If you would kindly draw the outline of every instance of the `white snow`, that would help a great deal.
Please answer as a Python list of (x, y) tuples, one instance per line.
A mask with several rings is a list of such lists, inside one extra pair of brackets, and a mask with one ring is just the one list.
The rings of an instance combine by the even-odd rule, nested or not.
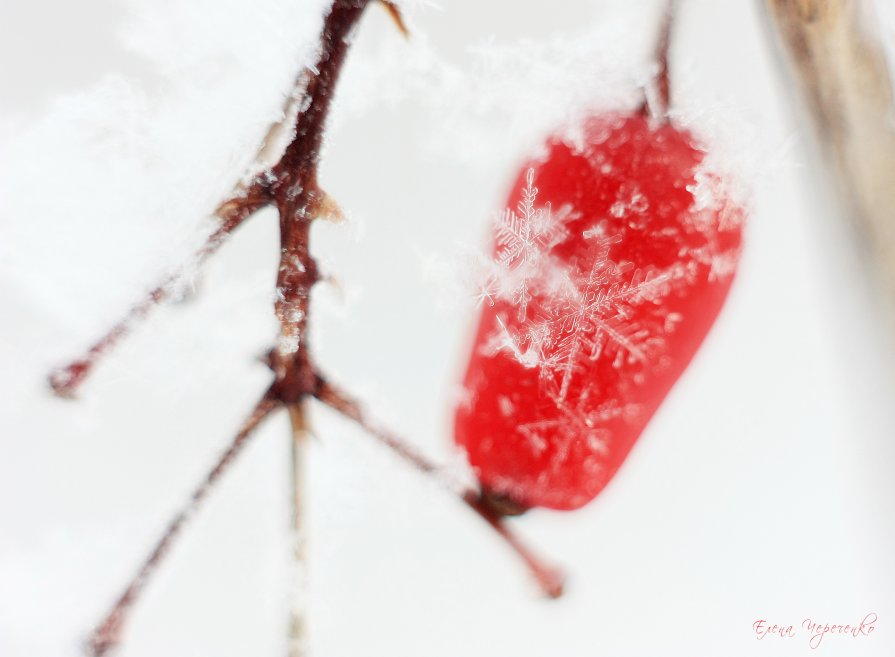
[[(520, 566), (479, 522), (432, 483), (387, 455), (348, 423), (322, 410), (313, 411), (308, 503), (310, 643), (314, 657), (377, 657), (485, 655), (790, 657), (810, 653), (806, 641), (756, 643), (751, 630), (754, 620), (850, 622), (873, 610), (879, 615), (879, 632), (860, 643), (827, 637), (820, 651), (852, 657), (890, 657), (895, 603), (892, 381), (886, 351), (891, 340), (874, 317), (874, 293), (861, 274), (861, 256), (813, 162), (814, 154), (775, 71), (757, 4), (692, 0), (683, 6), (673, 58), (677, 115), (713, 137), (732, 124), (746, 147), (722, 146), (718, 156), (737, 173), (756, 172), (746, 252), (730, 302), (694, 364), (661, 409), (617, 477), (592, 505), (574, 514), (535, 512), (513, 524), (571, 576), (567, 597), (554, 603), (539, 599)], [(208, 265), (191, 303), (161, 308), (98, 370), (79, 401), (57, 401), (44, 388), (45, 372), (81, 348), (200, 241), (215, 203), (242, 176), (319, 31), (321, 2), (82, 0), (73, 13), (50, 1), (4, 4), (0, 45), (4, 89), (0, 130), (0, 656), (72, 657), (166, 520), (220, 450), (270, 378), (258, 360), (276, 337), (271, 297), (279, 258), (274, 215), (260, 214)], [(658, 6), (644, 2), (525, 3), (496, 0), (414, 9), (405, 42), (382, 10), (373, 6), (354, 40), (324, 156), (321, 182), (351, 217), (347, 229), (326, 224), (314, 229), (315, 249), (349, 294), (344, 303), (333, 285), (315, 290), (312, 344), (317, 362), (423, 450), (461, 471), (450, 445), (450, 414), (477, 310), (442, 307), (439, 288), (421, 274), (419, 252), (448, 262), (463, 244), (481, 246), (520, 162), (553, 129), (590, 104), (631, 106)], [(288, 581), (288, 422), (272, 418), (189, 531), (133, 616), (121, 657), (284, 655)], [(67, 29), (38, 31), (59, 16)]]

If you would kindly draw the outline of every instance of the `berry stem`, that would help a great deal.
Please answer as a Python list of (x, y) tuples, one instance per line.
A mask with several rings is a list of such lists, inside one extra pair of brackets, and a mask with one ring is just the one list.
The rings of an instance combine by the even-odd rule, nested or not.
[(671, 33), (676, 13), (677, 0), (667, 0), (661, 21), (655, 45), (653, 58), (657, 68), (653, 81), (652, 88), (644, 90), (644, 99), (639, 111), (642, 116), (651, 117), (661, 122), (667, 122), (671, 90), (670, 85), (669, 62), (669, 53), (671, 42)]
[(655, 56), (658, 67), (656, 81), (659, 103), (659, 108), (663, 117), (667, 115), (670, 104), (669, 54), (671, 39), (670, 39), (676, 7), (676, 0), (668, 0), (663, 16), (656, 48)]
[(315, 396), (318, 400), (357, 424), (378, 441), (421, 472), (433, 476), (443, 487), (452, 492), (471, 510), (484, 520), (524, 563), (535, 579), (540, 589), (547, 597), (556, 598), (562, 596), (564, 577), (559, 570), (546, 564), (508, 527), (505, 516), (486, 500), (481, 491), (450, 481), (443, 471), (397, 436), (367, 416), (359, 402), (331, 384), (321, 379)]

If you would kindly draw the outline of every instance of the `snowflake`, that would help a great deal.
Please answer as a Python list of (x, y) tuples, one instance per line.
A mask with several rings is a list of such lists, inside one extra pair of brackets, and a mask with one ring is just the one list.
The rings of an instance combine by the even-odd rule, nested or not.
[(555, 464), (560, 464), (568, 458), (574, 445), (581, 445), (592, 455), (606, 455), (609, 432), (605, 427), (606, 422), (617, 419), (630, 420), (636, 417), (641, 411), (640, 405), (633, 403), (622, 404), (614, 400), (608, 401), (592, 409), (588, 403), (589, 391), (584, 390), (574, 405), (564, 401), (557, 404), (559, 414), (551, 418), (522, 424), (517, 427), (517, 431), (528, 440), (534, 455), (539, 456), (552, 444), (557, 450)]
[(585, 368), (587, 362), (610, 357), (615, 368), (628, 363), (645, 363), (664, 346), (664, 331), (668, 323), (660, 321), (661, 326), (649, 326), (633, 321), (634, 307), (645, 302), (656, 302), (669, 293), (672, 282), (686, 274), (680, 267), (646, 271), (610, 260), (611, 248), (622, 240), (621, 234), (607, 235), (603, 221), (581, 234), (592, 245), (585, 260), (590, 268), (582, 272), (552, 257), (551, 250), (570, 236), (566, 224), (573, 217), (569, 207), (554, 215), (550, 206), (536, 207), (537, 189), (534, 184), (534, 169), (529, 169), (517, 210), (503, 210), (497, 223), (497, 250), (491, 275), (480, 288), (479, 299), (493, 306), (496, 298), (506, 301), (516, 310), (516, 322), (497, 316), (499, 330), (485, 347), (490, 351), (508, 350), (525, 367), (538, 367), (540, 380), (546, 391), (558, 403), (565, 403), (575, 374)]
[(574, 373), (581, 368), (583, 360), (594, 361), (605, 355), (612, 358), (614, 367), (621, 367), (625, 362), (646, 363), (649, 357), (664, 345), (664, 338), (651, 328), (632, 321), (633, 307), (647, 301), (655, 302), (668, 294), (671, 282), (676, 276), (674, 269), (645, 273), (640, 269), (635, 269), (629, 278), (623, 277), (630, 268), (618, 265), (609, 259), (610, 247), (622, 239), (618, 234), (609, 238), (594, 230), (585, 233), (585, 239), (595, 239), (592, 265), (588, 274), (568, 297), (543, 304), (544, 317), (532, 327), (531, 339), (542, 355), (540, 364), (542, 381), (551, 384), (554, 396), (561, 401), (566, 399)]
[(496, 269), (481, 288), (479, 295), (480, 302), (485, 299), (493, 306), (495, 297), (506, 297), (517, 307), (519, 320), (524, 322), (531, 299), (531, 285), (534, 279), (541, 275), (544, 259), (553, 247), (562, 242), (568, 235), (565, 224), (571, 217), (570, 208), (564, 208), (555, 215), (549, 203), (543, 207), (535, 208), (538, 189), (534, 184), (534, 168), (529, 168), (526, 175), (526, 184), (516, 210), (507, 208), (498, 214), (495, 227), (497, 252), (495, 262)]

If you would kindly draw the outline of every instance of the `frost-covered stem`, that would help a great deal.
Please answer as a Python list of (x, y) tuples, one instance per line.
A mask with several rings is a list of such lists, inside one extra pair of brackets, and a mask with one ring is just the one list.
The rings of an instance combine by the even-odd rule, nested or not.
[(200, 508), (209, 494), (248, 443), (258, 425), (279, 405), (269, 390), (257, 404), (228, 447), (194, 491), (184, 506), (173, 518), (143, 563), (114, 604), (111, 610), (93, 632), (88, 642), (89, 653), (95, 657), (101, 657), (118, 644), (130, 611), (139, 598), (150, 578), (164, 560), (174, 542), (189, 521)]
[(873, 4), (864, 0), (765, 0), (770, 18), (779, 36), (793, 72), (799, 83), (805, 105), (813, 120), (819, 142), (831, 161), (842, 191), (866, 237), (865, 245), (874, 254), (891, 298), (895, 304), (895, 131), (895, 108), (892, 78), (886, 60)]
[[(256, 165), (266, 169), (253, 177), (250, 183), (238, 185), (229, 199), (219, 205), (215, 212), (221, 223), (192, 259), (200, 265), (220, 247), (234, 230), (253, 214), (273, 201), (271, 179), (275, 180), (280, 192), (278, 203), (281, 215), (281, 225), (299, 216), (310, 219), (315, 214), (339, 215), (338, 207), (316, 184), (317, 166), (325, 121), (334, 89), (348, 46), (348, 36), (370, 0), (335, 0), (325, 20), (318, 60), (314, 67), (306, 69), (296, 78), (295, 90), (288, 98), (280, 120), (272, 125), (263, 139), (256, 158)], [(73, 397), (98, 361), (126, 336), (134, 323), (146, 317), (152, 308), (169, 295), (171, 286), (181, 277), (179, 272), (167, 278), (128, 311), (125, 317), (100, 338), (78, 359), (53, 371), (49, 377), (50, 386), (58, 396)], [(308, 100), (309, 106), (297, 113), (285, 151), (273, 167), (268, 167), (267, 162), (274, 158), (298, 103), (298, 99)], [(383, 0), (384, 5), (402, 33), (408, 34), (400, 13), (392, 2)], [(296, 195), (289, 199), (288, 208), (284, 208), (283, 199), (290, 194)]]
[(418, 453), (405, 442), (367, 416), (359, 403), (344, 392), (328, 382), (321, 380), (316, 395), (317, 399), (359, 425), (364, 430), (421, 472), (435, 476), (444, 487), (452, 492), (470, 509), (485, 521), (523, 561), (536, 580), (541, 591), (550, 598), (559, 598), (563, 593), (564, 577), (560, 571), (545, 564), (542, 559), (536, 556), (506, 524), (505, 514), (491, 503), (480, 491), (465, 487), (461, 487), (446, 479), (438, 468), (425, 457)]
[[(260, 182), (250, 185), (243, 196), (224, 202), (217, 213), (224, 218), (223, 224), (199, 254), (200, 259), (209, 256), (230, 232), (259, 208), (274, 203), (280, 214), (281, 242), (281, 263), (278, 277), (275, 310), (281, 326), (280, 337), (269, 358), (274, 375), (274, 381), (232, 443), (182, 509), (172, 520), (147, 559), (90, 638), (89, 647), (94, 656), (100, 657), (117, 644), (130, 610), (191, 516), (196, 512), (224, 471), (233, 464), (257, 425), (277, 407), (299, 408), (316, 389), (317, 380), (311, 365), (307, 341), (307, 321), (310, 292), (318, 277), (308, 244), (310, 223), (320, 213), (333, 213), (334, 204), (316, 185), (317, 167), (325, 122), (336, 82), (348, 47), (348, 37), (367, 4), (367, 0), (336, 0), (325, 18), (318, 60), (308, 76), (304, 109), (297, 114), (294, 135), (277, 165), (259, 177)], [(68, 368), (68, 381), (56, 377), (56, 391), (69, 394), (88, 372), (96, 359), (127, 332), (128, 320), (117, 326), (92, 348), (88, 356)], [(167, 293), (163, 285), (132, 312), (130, 319), (144, 315), (152, 305)]]
[(271, 367), (275, 376), (274, 388), (279, 399), (287, 405), (298, 404), (315, 391), (316, 377), (310, 358), (308, 331), (310, 294), (319, 277), (316, 263), (309, 252), (310, 225), (314, 219), (332, 212), (336, 205), (320, 188), (317, 181), (317, 172), (325, 124), (337, 81), (349, 46), (349, 36), (367, 4), (366, 0), (342, 0), (334, 3), (324, 22), (319, 56), (306, 89), (307, 103), (297, 116), (294, 138), (270, 173), (272, 195), (279, 214), (280, 236), (280, 264), (278, 272), (275, 312), (280, 324), (280, 336), (271, 354)]
[(306, 593), (308, 569), (307, 564), (307, 524), (305, 518), (305, 498), (306, 492), (305, 469), (308, 435), (306, 411), (304, 403), (288, 407), (292, 429), (292, 438), (290, 442), (291, 506), (292, 557), (293, 561), (292, 586), (290, 593), (290, 611), (288, 631), (288, 657), (307, 657), (308, 651)]
[(319, 56), (305, 90), (306, 100), (296, 116), (295, 134), (279, 161), (271, 170), (271, 190), (279, 215), (280, 239), (280, 264), (277, 277), (275, 312), (280, 324), (280, 335), (270, 354), (270, 365), (275, 378), (273, 389), (276, 396), (289, 410), (293, 433), (291, 444), (291, 483), (293, 546), (293, 575), (296, 588), (291, 593), (288, 639), (288, 657), (304, 657), (307, 653), (307, 637), (305, 577), (306, 573), (305, 550), (307, 532), (303, 530), (303, 466), (306, 437), (305, 402), (318, 390), (319, 382), (312, 363), (309, 336), (310, 294), (319, 277), (317, 266), (310, 252), (310, 229), (313, 219), (338, 213), (337, 206), (319, 187), (317, 177), (321, 146), (328, 112), (349, 45), (349, 37), (367, 4), (366, 0), (336, 1), (324, 21)]
[[(122, 339), (126, 336), (135, 322), (147, 316), (153, 307), (169, 296), (170, 290), (180, 277), (182, 271), (170, 276), (130, 309), (125, 317), (100, 338), (78, 359), (53, 371), (49, 377), (49, 383), (56, 394), (63, 397), (73, 397), (96, 363)], [(193, 260), (200, 265), (210, 256), (216, 252), (234, 230), (247, 218), (270, 202), (270, 195), (265, 182), (259, 179), (250, 184), (236, 196), (223, 203), (214, 211), (220, 222), (218, 227), (195, 254)]]

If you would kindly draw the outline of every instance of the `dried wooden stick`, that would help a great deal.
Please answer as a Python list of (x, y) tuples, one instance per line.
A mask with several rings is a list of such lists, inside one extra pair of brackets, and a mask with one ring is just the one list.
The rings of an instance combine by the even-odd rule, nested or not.
[(804, 104), (812, 118), (820, 144), (832, 165), (844, 197), (865, 237), (865, 245), (875, 259), (892, 303), (895, 308), (895, 110), (892, 81), (884, 53), (872, 2), (865, 0), (765, 0), (771, 21), (775, 27), (801, 91)]

